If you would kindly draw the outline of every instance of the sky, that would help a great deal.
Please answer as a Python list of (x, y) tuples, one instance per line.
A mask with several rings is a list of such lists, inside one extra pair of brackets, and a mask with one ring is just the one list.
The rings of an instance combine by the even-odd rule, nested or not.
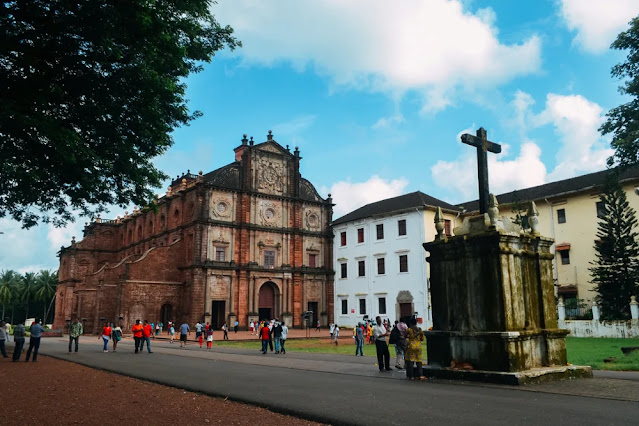
[[(174, 146), (154, 163), (172, 177), (185, 172), (210, 171), (234, 161), (233, 151), (245, 133), (262, 143), (270, 129), (280, 145), (298, 146), (302, 154), (301, 172), (325, 198), (330, 192), (335, 203), (334, 218), (374, 201), (419, 190), (453, 204), (477, 199), (476, 150), (460, 142), (460, 135), (485, 127), (489, 140), (502, 144), (502, 154), (489, 156), (490, 191), (497, 194), (602, 170), (610, 153), (610, 138), (600, 136), (598, 129), (609, 110), (628, 100), (618, 93), (619, 82), (610, 76), (611, 67), (625, 59), (625, 53), (608, 49), (613, 40), (639, 12), (639, 0), (405, 0), (394, 2), (383, 0), (219, 0), (210, 8), (222, 25), (231, 25), (244, 47), (218, 53), (202, 72), (186, 79), (189, 109), (201, 111), (204, 115), (189, 126), (174, 130)], [(80, 240), (86, 219), (81, 217), (64, 229), (42, 224), (27, 231), (11, 219), (0, 219), (0, 268), (23, 272), (58, 268), (56, 252), (74, 236)], [(114, 207), (106, 217), (121, 215), (125, 209)]]

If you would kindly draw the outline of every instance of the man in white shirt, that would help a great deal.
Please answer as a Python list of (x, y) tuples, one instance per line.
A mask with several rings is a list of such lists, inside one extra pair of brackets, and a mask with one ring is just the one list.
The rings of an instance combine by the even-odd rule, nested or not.
[(10, 340), (11, 324), (8, 322), (7, 322), (4, 327), (5, 327), (6, 337), (6, 341), (9, 342)]
[(376, 316), (376, 324), (373, 329), (373, 333), (375, 340), (376, 349), (378, 362), (378, 366), (380, 371), (390, 371), (390, 355), (386, 341), (387, 336), (390, 334), (382, 324), (381, 316)]

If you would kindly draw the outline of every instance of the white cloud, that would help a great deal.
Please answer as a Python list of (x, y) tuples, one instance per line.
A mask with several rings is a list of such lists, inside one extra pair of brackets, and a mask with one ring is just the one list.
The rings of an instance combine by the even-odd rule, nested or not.
[(333, 200), (336, 205), (334, 209), (335, 218), (339, 217), (367, 204), (384, 199), (401, 195), (409, 182), (403, 178), (389, 180), (381, 178), (376, 175), (374, 175), (366, 181), (353, 183), (351, 180), (335, 182), (328, 191), (324, 187), (322, 192), (327, 192), (331, 193)]
[(394, 114), (386, 117), (381, 117), (374, 125), (373, 123), (372, 129), (376, 130), (385, 129), (389, 128), (397, 124), (401, 124), (405, 122), (404, 116), (398, 112)]
[(288, 121), (279, 123), (273, 126), (273, 131), (274, 139), (278, 141), (285, 141), (291, 144), (298, 145), (303, 145), (304, 140), (302, 136), (303, 132), (312, 127), (318, 116), (311, 114), (297, 116)]
[(258, 64), (266, 67), (285, 62), (300, 70), (310, 66), (322, 75), (327, 76), (333, 85), (364, 90), (388, 92), (393, 95), (416, 89), (424, 94), (424, 110), (428, 112), (443, 108), (451, 103), (450, 95), (460, 88), (468, 89), (498, 85), (517, 76), (537, 71), (540, 65), (541, 40), (536, 35), (517, 44), (508, 45), (500, 43), (495, 25), (496, 15), (491, 9), (482, 9), (473, 14), (465, 9), (461, 0), (406, 0), (398, 4), (384, 0), (355, 0), (347, 2), (332, 0), (305, 2), (294, 0), (267, 2), (255, 0), (221, 0), (212, 9), (220, 21), (233, 27), (244, 46), (235, 53), (243, 58), (244, 65)]
[(639, 1), (635, 0), (561, 0), (561, 14), (569, 29), (577, 32), (574, 42), (585, 50), (595, 53), (605, 51), (614, 40), (618, 34), (626, 28), (629, 21), (639, 13)]

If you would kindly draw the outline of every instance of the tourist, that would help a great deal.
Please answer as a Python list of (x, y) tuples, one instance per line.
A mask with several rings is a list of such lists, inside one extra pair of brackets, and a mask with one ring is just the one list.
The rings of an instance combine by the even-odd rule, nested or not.
[(228, 335), (228, 327), (226, 323), (224, 323), (224, 325), (222, 327), (223, 333), (224, 331), (223, 340), (229, 340)]
[(37, 362), (37, 356), (40, 344), (42, 333), (46, 330), (43, 326), (39, 324), (40, 319), (36, 318), (35, 322), (31, 325), (30, 330), (30, 340), (25, 362), (28, 362), (33, 350), (33, 362)]
[(260, 336), (262, 343), (262, 354), (266, 354), (268, 349), (268, 345), (271, 337), (270, 329), (266, 323), (263, 323), (259, 330)]
[(23, 324), (23, 322), (19, 322), (15, 327), (13, 331), (14, 331), (14, 342), (15, 342), (13, 354), (13, 362), (18, 362), (20, 358), (23, 347), (25, 342), (26, 330)]
[(140, 351), (142, 351), (144, 342), (146, 342), (147, 348), (148, 353), (152, 353), (151, 348), (151, 337), (153, 333), (153, 329), (152, 325), (149, 324), (148, 320), (144, 320), (143, 333), (143, 339), (140, 346)]
[(251, 321), (249, 323), (249, 329), (252, 336), (254, 333), (254, 323), (255, 322)]
[(280, 344), (281, 344), (280, 354), (285, 354), (286, 352), (285, 348), (285, 344), (287, 337), (288, 332), (288, 328), (285, 324), (285, 322), (281, 322), (281, 326)]
[(374, 344), (375, 341), (374, 336), (374, 328), (373, 323), (372, 321), (368, 323), (368, 336), (369, 344)]
[(195, 327), (196, 331), (196, 340), (199, 340), (199, 338), (202, 334), (202, 324), (199, 322), (197, 322)]
[(280, 352), (281, 341), (282, 327), (280, 323), (276, 322), (273, 328), (273, 329), (272, 333), (275, 346), (275, 354), (279, 354)]
[(11, 327), (11, 323), (10, 322), (6, 322), (4, 328), (5, 326), (6, 337), (6, 341), (9, 342), (10, 340)]
[(269, 330), (269, 340), (268, 342), (270, 351), (273, 352), (274, 350), (273, 340), (273, 336), (274, 320), (272, 319), (268, 322), (267, 326)]
[(170, 334), (170, 330), (174, 325), (172, 321), (168, 321), (167, 326), (167, 334), (171, 335)]
[(316, 327), (316, 332), (320, 332), (321, 330), (321, 321), (319, 320), (317, 320)]
[(239, 321), (237, 320), (235, 320), (234, 327), (234, 333), (237, 333), (239, 328)]
[(335, 327), (335, 324), (331, 323), (329, 327), (331, 341), (333, 338), (334, 331)]
[[(150, 323), (151, 327), (152, 332), (154, 329), (155, 331), (155, 323), (151, 322), (153, 323)], [(151, 333), (151, 336), (153, 336), (153, 333)]]
[(159, 336), (162, 332), (164, 325), (164, 324), (161, 320), (158, 325), (159, 327), (159, 332), (157, 333)]
[(78, 318), (75, 318), (69, 328), (69, 341), (68, 352), (71, 353), (72, 351), (72, 343), (75, 342), (75, 352), (78, 353), (79, 340), (79, 336), (83, 334), (83, 327)]
[(198, 337), (198, 341), (200, 349), (202, 348), (203, 342), (204, 337), (203, 336), (204, 333), (200, 333), (200, 336)]
[(173, 343), (175, 336), (175, 329), (173, 325), (170, 325), (167, 331), (169, 333), (170, 339), (170, 343)]
[(209, 330), (210, 326), (209, 322), (206, 323), (205, 331), (204, 329), (203, 334), (207, 335), (206, 334), (206, 332)]
[(376, 349), (378, 362), (378, 367), (380, 371), (390, 371), (391, 369), (389, 365), (390, 363), (390, 356), (387, 343), (386, 342), (386, 337), (390, 334), (382, 324), (381, 316), (377, 316), (376, 319), (377, 325), (373, 329), (373, 333), (375, 340)]
[(336, 346), (338, 345), (339, 331), (340, 333), (339, 327), (336, 323), (334, 330), (334, 342)]
[(160, 323), (158, 322), (155, 327), (155, 336), (158, 336), (160, 333)]
[(103, 352), (106, 353), (108, 352), (108, 344), (110, 337), (112, 333), (112, 329), (107, 321), (106, 323), (105, 321), (101, 336), (97, 338), (99, 339), (102, 338), (104, 343)]
[(358, 323), (354, 330), (354, 334), (356, 346), (355, 356), (357, 356), (359, 351), (359, 355), (363, 356), (363, 347), (364, 339), (363, 328), (361, 323)]
[(210, 327), (207, 332), (207, 349), (211, 350), (213, 339), (213, 334), (214, 332), (213, 327)]
[(396, 356), (396, 361), (395, 368), (402, 370), (404, 362), (404, 353), (406, 346), (406, 341), (404, 337), (404, 333), (406, 330), (406, 324), (396, 321), (394, 326), (390, 334), (389, 340), (388, 344), (392, 344), (395, 346)]
[(185, 349), (187, 342), (187, 338), (190, 334), (190, 328), (188, 324), (184, 323), (180, 326), (180, 348), (184, 347)]
[[(427, 378), (423, 376), (422, 365), (422, 343), (424, 339), (423, 331), (418, 327), (416, 319), (414, 317), (409, 320), (409, 326), (406, 333), (407, 337), (407, 347), (405, 353), (405, 363), (407, 376), (409, 380), (413, 381), (416, 377), (423, 382)], [(414, 364), (416, 364), (416, 368), (414, 369)]]
[(142, 349), (143, 327), (143, 325), (141, 324), (139, 319), (136, 319), (136, 323), (132, 326), (132, 330), (134, 339), (135, 351), (136, 355)]
[(122, 339), (122, 330), (120, 326), (115, 324), (114, 328), (112, 325), (112, 332), (113, 352), (115, 352), (116, 351), (118, 342)]
[(6, 352), (5, 346), (6, 336), (7, 336), (6, 332), (5, 323), (4, 321), (0, 321), (0, 352), (4, 358), (7, 358), (8, 356)]

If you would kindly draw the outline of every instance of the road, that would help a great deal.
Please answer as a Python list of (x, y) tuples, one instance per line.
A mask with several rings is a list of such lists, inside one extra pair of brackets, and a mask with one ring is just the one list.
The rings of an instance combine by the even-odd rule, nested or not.
[(122, 340), (116, 353), (104, 353), (96, 338), (82, 337), (79, 354), (67, 354), (67, 341), (57, 338), (42, 339), (41, 353), (77, 363), (171, 386), (270, 408), (274, 411), (332, 424), (392, 425), (438, 424), (563, 424), (567, 425), (602, 424), (628, 425), (637, 423), (639, 416), (639, 375), (634, 373), (608, 374), (592, 379), (515, 387), (442, 381), (412, 382), (405, 380), (402, 371), (378, 372), (374, 358), (323, 354), (288, 353), (284, 355), (260, 354), (257, 343), (254, 350), (214, 347), (210, 352), (192, 343), (184, 350), (177, 343), (153, 342), (153, 353), (134, 354), (132, 341)]

